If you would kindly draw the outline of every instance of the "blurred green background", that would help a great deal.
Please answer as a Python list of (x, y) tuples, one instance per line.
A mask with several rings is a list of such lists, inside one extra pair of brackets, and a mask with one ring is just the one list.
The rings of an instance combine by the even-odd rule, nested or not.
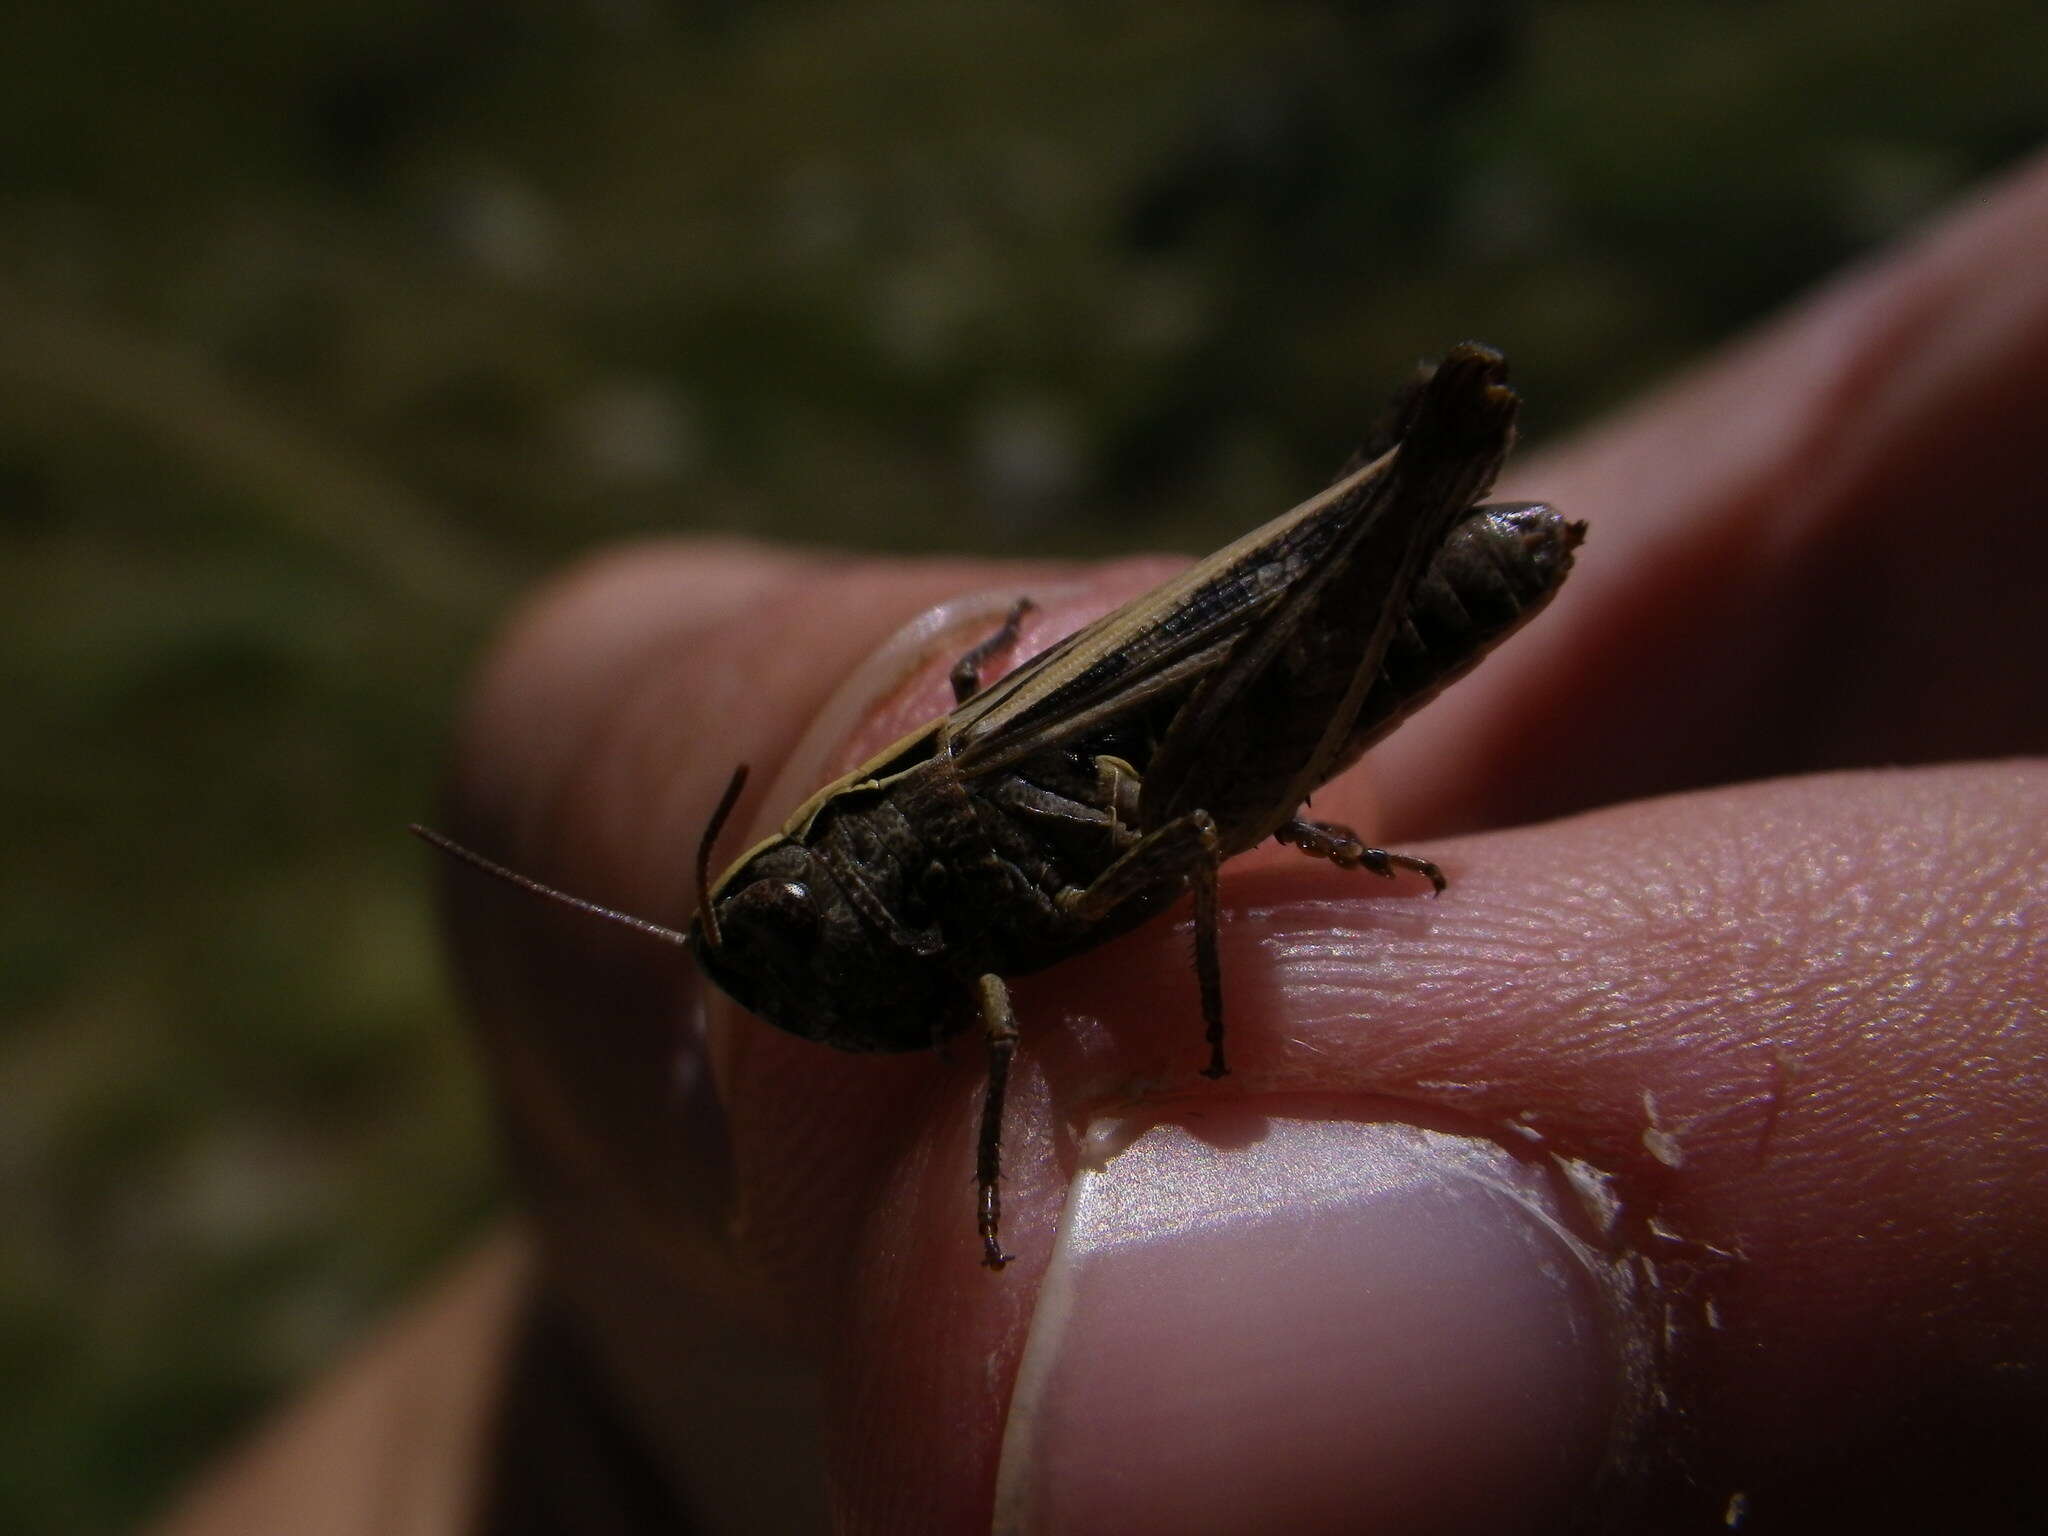
[(2048, 9), (2034, 3), (1590, 3), (1116, 4), (301, 0), (295, 5), (74, 0), (10, 14), (0, 66), (0, 665), (7, 724), (0, 901), (0, 1372), (16, 1403), (0, 1446), (0, 1530), (122, 1530), (484, 1226), (503, 1196), (461, 1033), (436, 962), (426, 858), (400, 829), (428, 807), (463, 673), (518, 590), (593, 545), (655, 531), (713, 529), (877, 548), (1073, 552), (1214, 545), (1322, 483), (1416, 358), (1470, 335), (1508, 350), (1540, 440), (1629, 394), (2048, 138)]

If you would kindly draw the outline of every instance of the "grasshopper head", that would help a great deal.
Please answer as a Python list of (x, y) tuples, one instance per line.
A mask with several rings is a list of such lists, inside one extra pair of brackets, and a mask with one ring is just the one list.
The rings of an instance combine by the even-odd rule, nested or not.
[(824, 940), (824, 922), (803, 849), (782, 845), (749, 859), (745, 866), (728, 874), (708, 896), (691, 929), (693, 947), (706, 973), (740, 1003), (780, 1024), (779, 1010), (771, 1014), (772, 1001), (810, 969), (810, 960)]
[(812, 848), (781, 838), (760, 849), (716, 884), (691, 930), (692, 946), (706, 975), (745, 1008), (787, 1032), (847, 1051), (880, 1052), (926, 1049), (959, 1026), (962, 986), (952, 971), (928, 955), (890, 941), (865, 918)]

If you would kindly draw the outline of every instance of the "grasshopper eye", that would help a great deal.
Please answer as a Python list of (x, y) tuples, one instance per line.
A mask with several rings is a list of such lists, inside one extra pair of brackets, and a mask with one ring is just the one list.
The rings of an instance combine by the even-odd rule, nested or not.
[(818, 941), (824, 918), (810, 884), (790, 878), (763, 877), (730, 894), (721, 905), (720, 918), (726, 948), (773, 965), (793, 963), (814, 948)]

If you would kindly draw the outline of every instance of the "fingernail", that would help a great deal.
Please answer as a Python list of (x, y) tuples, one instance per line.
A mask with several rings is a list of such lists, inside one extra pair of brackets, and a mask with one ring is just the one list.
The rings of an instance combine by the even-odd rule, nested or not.
[(1491, 1141), (1398, 1123), (1268, 1114), (1241, 1105), (1156, 1125), (1075, 1180), (1024, 1353), (1004, 1439), (995, 1526), (999, 1533), (1177, 1532), (1506, 1532), (1557, 1528), (1599, 1475), (1622, 1394), (1609, 1264), (1570, 1233), (1548, 1178)]

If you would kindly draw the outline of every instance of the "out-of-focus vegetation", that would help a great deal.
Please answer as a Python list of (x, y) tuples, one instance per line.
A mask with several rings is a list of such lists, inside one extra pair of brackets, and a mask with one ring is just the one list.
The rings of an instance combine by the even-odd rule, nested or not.
[(0, 776), (7, 854), (0, 876), (0, 1375), (13, 1401), (0, 1447), (0, 1529), (119, 1530), (477, 1230), (499, 1198), (482, 1110), (435, 960), (425, 859), (399, 829), (430, 803), (460, 676), (513, 592), (583, 548), (652, 530), (713, 529), (894, 549), (1068, 550), (1211, 545), (1321, 482), (1414, 358), (1473, 335), (1509, 351), (1540, 438), (1627, 394), (2039, 142), (2048, 128), (2048, 12), (2024, 0), (1501, 3), (1058, 5), (910, 0), (661, 7), (652, 0), (303, 0), (293, 6), (72, 0), (11, 11), (0, 61)]

